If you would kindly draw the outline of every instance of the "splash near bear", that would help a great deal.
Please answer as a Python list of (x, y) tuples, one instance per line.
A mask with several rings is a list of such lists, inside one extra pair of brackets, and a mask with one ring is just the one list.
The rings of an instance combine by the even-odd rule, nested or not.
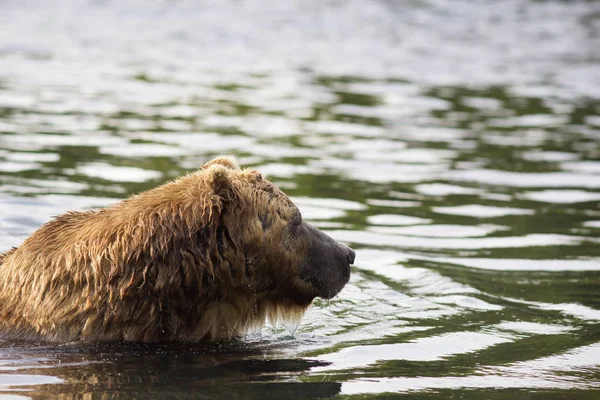
[(241, 169), (233, 157), (221, 157), (211, 161), (195, 172), (101, 210), (66, 213), (45, 224), (18, 247), (0, 255), (0, 335), (7, 337), (60, 342), (75, 341), (135, 341), (146, 342), (223, 340), (239, 336), (264, 324), (266, 319), (299, 319), (315, 297), (332, 298), (348, 282), (355, 252), (303, 221), (298, 209), (289, 198), (256, 170)]

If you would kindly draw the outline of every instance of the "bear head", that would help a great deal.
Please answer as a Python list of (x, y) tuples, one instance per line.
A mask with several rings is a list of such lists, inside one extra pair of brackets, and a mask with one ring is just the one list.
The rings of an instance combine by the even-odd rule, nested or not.
[(207, 173), (212, 178), (214, 190), (221, 201), (218, 240), (224, 254), (228, 246), (242, 251), (247, 273), (253, 275), (257, 292), (276, 301), (287, 299), (300, 306), (307, 306), (316, 297), (329, 299), (337, 295), (349, 280), (350, 268), (355, 259), (355, 252), (350, 248), (336, 241), (303, 219), (298, 207), (286, 195), (259, 172), (251, 169), (242, 170), (233, 157), (220, 157), (204, 165), (200, 173)]

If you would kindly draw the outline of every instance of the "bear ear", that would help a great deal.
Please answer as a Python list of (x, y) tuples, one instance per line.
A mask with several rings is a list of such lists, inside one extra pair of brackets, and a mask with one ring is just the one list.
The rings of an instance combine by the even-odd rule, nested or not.
[(213, 192), (218, 195), (222, 197), (229, 197), (229, 193), (231, 189), (231, 185), (230, 176), (231, 172), (232, 172), (230, 168), (219, 164), (213, 164), (206, 172)]
[(235, 157), (230, 155), (225, 155), (216, 158), (204, 164), (201, 168), (206, 169), (214, 165), (220, 165), (233, 170), (241, 170), (240, 166)]

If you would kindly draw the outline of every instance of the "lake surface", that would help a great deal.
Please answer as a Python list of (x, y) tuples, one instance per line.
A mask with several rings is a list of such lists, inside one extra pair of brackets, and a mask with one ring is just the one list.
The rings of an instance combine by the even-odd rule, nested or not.
[(100, 1), (0, 1), (0, 252), (17, 245), (48, 219), (63, 212), (104, 206), (183, 174), (220, 153), (236, 154), (243, 165), (259, 168), (296, 201), (305, 218), (358, 251), (350, 283), (335, 300), (315, 302), (292, 337), (293, 327), (272, 326), (236, 342), (213, 345), (54, 345), (0, 341), (0, 398), (134, 398), (313, 399), (333, 397), (352, 399), (414, 398), (419, 399), (597, 399), (600, 393), (600, 7), (594, 1), (318, 1)]

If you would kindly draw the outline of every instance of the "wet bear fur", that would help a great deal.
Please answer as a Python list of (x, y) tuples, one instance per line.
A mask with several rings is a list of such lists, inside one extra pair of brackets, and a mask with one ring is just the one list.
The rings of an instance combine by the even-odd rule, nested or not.
[(299, 210), (287, 196), (255, 170), (242, 170), (233, 157), (220, 157), (204, 165), (200, 170), (101, 210), (66, 213), (45, 224), (18, 247), (0, 255), (0, 336), (60, 342), (77, 341), (134, 341), (147, 342), (221, 340), (239, 336), (262, 326), (266, 319), (299, 319), (316, 296), (329, 298), (336, 295), (348, 280), (354, 252), (302, 221)]

